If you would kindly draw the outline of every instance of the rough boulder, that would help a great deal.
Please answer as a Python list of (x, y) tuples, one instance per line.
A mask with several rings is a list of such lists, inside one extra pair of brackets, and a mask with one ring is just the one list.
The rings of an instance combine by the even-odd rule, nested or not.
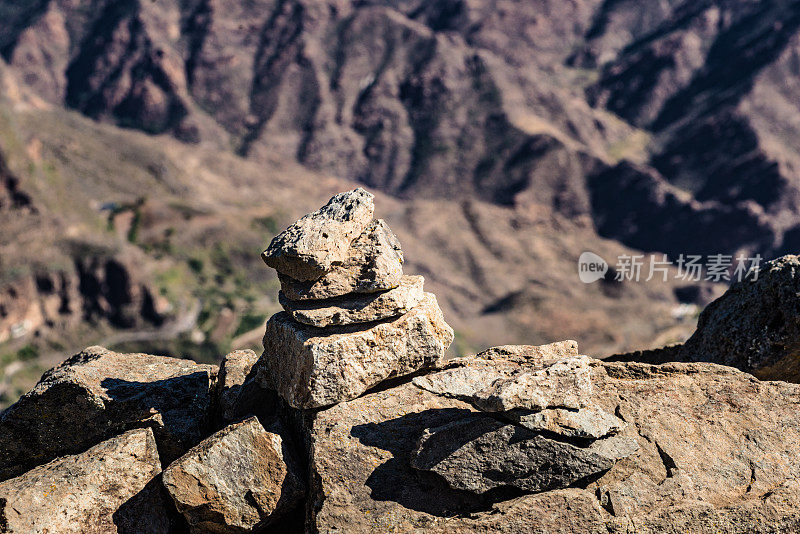
[(230, 425), (209, 437), (170, 465), (163, 473), (164, 485), (180, 511), (186, 518), (193, 532), (210, 532), (224, 534), (235, 534), (255, 531), (274, 522), (293, 508), (304, 493), (304, 483), (290, 447), (286, 445), (284, 431), (267, 432), (254, 416), (244, 421)]
[(709, 361), (735, 367), (755, 375), (764, 380), (787, 380), (800, 383), (800, 256), (788, 255), (763, 264), (756, 276), (734, 283), (724, 295), (710, 304), (701, 314), (696, 331), (680, 350), (679, 359), (686, 361)]
[(213, 399), (213, 389), (218, 371), (216, 366), (196, 364), (192, 361), (144, 354), (121, 354), (98, 347), (90, 347), (45, 373), (37, 385), (17, 402), (0, 415), (0, 480), (14, 476), (60, 456), (82, 452), (100, 441), (132, 427), (152, 427), (163, 463), (168, 463), (201, 440), (208, 426)]
[(99, 444), (80, 454), (62, 457), (47, 464), (39, 466), (16, 478), (0, 483), (0, 532), (11, 534), (46, 533), (70, 534), (144, 532), (159, 534), (171, 532), (171, 508), (160, 484), (161, 465), (152, 431), (148, 428), (129, 431)]

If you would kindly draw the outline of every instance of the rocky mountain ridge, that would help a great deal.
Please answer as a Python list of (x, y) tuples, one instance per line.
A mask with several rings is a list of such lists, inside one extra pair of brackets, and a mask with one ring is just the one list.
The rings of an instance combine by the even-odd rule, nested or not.
[[(189, 143), (212, 142), (260, 162), (277, 153), (320, 171), (352, 179), (402, 197), (474, 198), (591, 219), (600, 233), (634, 247), (676, 253), (730, 253), (742, 248), (770, 255), (792, 246), (798, 212), (797, 87), (798, 7), (796, 1), (744, 2), (625, 2), (586, 0), (568, 5), (472, 0), (369, 2), (304, 0), (219, 3), (211, 0), (118, 3), (52, 0), (4, 7), (7, 27), (0, 37), (2, 56), (23, 82), (45, 100), (77, 110), (93, 118), (154, 133), (168, 132)], [(610, 188), (629, 200), (627, 221), (614, 221), (620, 208), (603, 193)], [(667, 235), (671, 218), (699, 229), (688, 239)], [(695, 242), (696, 234), (728, 239), (720, 244)]]
[[(28, 3), (1, 2), (0, 101), (0, 292), (7, 315), (0, 314), (0, 337), (11, 338), (0, 350), (0, 406), (28, 390), (39, 373), (90, 341), (129, 351), (190, 354), (206, 362), (234, 348), (256, 348), (260, 321), (281, 306), (263, 294), (280, 283), (253, 261), (265, 229), (276, 230), (336, 192), (365, 184), (376, 190), (416, 272), (423, 275), (457, 334), (453, 351), (463, 355), (500, 343), (541, 343), (577, 337), (588, 352), (605, 355), (687, 339), (698, 310), (725, 287), (708, 283), (633, 284), (607, 281), (583, 287), (573, 270), (579, 253), (589, 249), (612, 263), (619, 255), (650, 251), (676, 254), (761, 253), (765, 258), (796, 252), (798, 217), (797, 3), (787, 0), (765, 2), (599, 1), (525, 3), (488, 0), (384, 1), (259, 0), (255, 2), (42, 0)], [(81, 294), (78, 261), (91, 265), (119, 264), (131, 287), (97, 296)], [(65, 307), (35, 281), (52, 280), (71, 299)]]

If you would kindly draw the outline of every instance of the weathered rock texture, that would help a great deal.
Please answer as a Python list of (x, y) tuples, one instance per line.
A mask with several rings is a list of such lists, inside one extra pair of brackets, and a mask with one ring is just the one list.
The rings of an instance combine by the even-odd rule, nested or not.
[[(626, 426), (624, 422), (593, 403), (593, 390), (589, 358), (578, 355), (575, 342), (563, 342), (540, 347), (501, 347), (490, 349), (475, 357), (453, 361), (449, 369), (413, 379), (412, 383), (418, 387), (447, 398), (458, 398), (492, 414), (466, 417), (458, 421), (424, 431), (411, 462), (414, 467), (435, 473), (445, 479), (452, 488), (481, 494), (497, 488), (508, 487), (534, 492), (563, 488), (608, 471), (618, 459), (628, 456), (639, 448), (632, 438), (606, 437), (619, 432)], [(502, 418), (517, 424), (503, 423)]]
[(0, 483), (0, 532), (11, 534), (55, 533), (62, 534), (151, 533), (156, 534), (170, 532), (170, 505), (160, 483), (161, 466), (153, 434), (149, 428), (132, 430), (101, 443), (80, 454), (63, 457), (35, 468), (16, 478)]
[(491, 412), (499, 412), (515, 409), (542, 410), (548, 408), (557, 408), (578, 409), (586, 406), (593, 392), (589, 371), (590, 358), (583, 356), (567, 358), (546, 364), (540, 369), (536, 367), (510, 378), (502, 378), (497, 380), (478, 391), (472, 401), (480, 409)]
[(347, 257), (340, 263), (331, 266), (331, 270), (317, 280), (301, 282), (280, 273), (281, 291), (290, 300), (326, 299), (351, 293), (369, 293), (391, 289), (399, 285), (402, 275), (403, 256), (400, 243), (385, 222), (380, 219), (371, 223), (364, 232), (353, 241), (347, 252)]
[(484, 532), (488, 531), (590, 533), (625, 532), (788, 532), (800, 526), (800, 485), (794, 474), (800, 465), (800, 420), (795, 416), (800, 402), (800, 385), (777, 382), (761, 382), (742, 372), (708, 363), (643, 364), (593, 362), (590, 367), (594, 406), (625, 421), (626, 425), (613, 440), (597, 440), (618, 449), (621, 439), (634, 439), (639, 449), (618, 461), (601, 477), (577, 483), (573, 487), (519, 496), (503, 496), (504, 501), (495, 502), (494, 490), (482, 495), (452, 489), (442, 477), (410, 467), (420, 437), (428, 430), (476, 416), (474, 407), (460, 400), (430, 393), (408, 383), (367, 395), (306, 416), (305, 429), (310, 449), (311, 481), (310, 522), (317, 531), (373, 532), (377, 531)]
[(266, 431), (254, 416), (241, 422), (233, 424), (207, 438), (169, 466), (163, 473), (163, 483), (179, 510), (186, 518), (193, 532), (231, 534), (254, 532), (278, 519), (292, 509), (303, 496), (304, 484), (293, 454), (280, 434)]
[(191, 361), (143, 354), (122, 354), (109, 351), (101, 347), (90, 347), (45, 373), (37, 385), (0, 416), (0, 479), (9, 478), (62, 455), (79, 453), (111, 435), (133, 427), (152, 427), (162, 460), (167, 463), (201, 440), (210, 419), (217, 366), (199, 365)]
[(295, 321), (320, 328), (378, 321), (402, 315), (418, 305), (424, 297), (423, 286), (425, 279), (421, 276), (404, 276), (396, 288), (381, 292), (362, 294), (351, 294), (346, 296), (319, 301), (291, 301), (280, 292), (279, 297), (280, 303), (284, 309)]
[(276, 236), (262, 255), (265, 263), (287, 276), (300, 281), (317, 280), (331, 269), (332, 264), (343, 262), (347, 257), (351, 242), (363, 232), (371, 221), (374, 212), (373, 195), (361, 188), (336, 195), (323, 207), (317, 211), (307, 215)]
[(566, 340), (543, 345), (506, 345), (489, 348), (478, 354), (477, 359), (497, 361), (500, 365), (516, 364), (537, 365), (547, 361), (556, 360), (579, 355), (577, 342), (573, 340)]
[(297, 323), (284, 313), (274, 315), (268, 322), (264, 340), (265, 351), (258, 365), (266, 366), (262, 385), (273, 388), (294, 408), (316, 408), (355, 398), (371, 387), (389, 378), (401, 376), (436, 365), (443, 357), (454, 336), (453, 331), (445, 322), (434, 296), (427, 293), (422, 302), (407, 313), (393, 320), (369, 325), (354, 325), (323, 330)]
[(708, 361), (735, 367), (755, 375), (764, 380), (786, 380), (800, 383), (800, 289), (800, 257), (789, 255), (763, 264), (755, 281), (749, 279), (734, 283), (724, 295), (709, 305), (700, 316), (696, 331), (680, 350), (679, 359), (687, 361)]
[(236, 417), (238, 411), (242, 408), (241, 404), (247, 402), (248, 398), (254, 394), (246, 390), (256, 385), (251, 379), (251, 371), (259, 356), (251, 350), (236, 350), (226, 355), (220, 364), (218, 385), (219, 403), (220, 413), (223, 419), (229, 421)]
[(502, 414), (502, 416), (530, 430), (553, 433), (569, 438), (592, 439), (598, 439), (618, 432), (624, 428), (625, 423), (617, 417), (594, 406), (589, 406), (578, 410), (571, 410), (559, 408), (545, 409), (540, 411), (520, 410), (515, 409)]
[(591, 359), (577, 354), (577, 344), (572, 340), (538, 347), (530, 346), (506, 346), (489, 349), (472, 358), (451, 361), (450, 368), (438, 373), (414, 378), (414, 384), (430, 392), (467, 401), (482, 410), (490, 412), (504, 412), (515, 409), (539, 411), (548, 408), (564, 408), (576, 410), (585, 406), (593, 393), (589, 370)]

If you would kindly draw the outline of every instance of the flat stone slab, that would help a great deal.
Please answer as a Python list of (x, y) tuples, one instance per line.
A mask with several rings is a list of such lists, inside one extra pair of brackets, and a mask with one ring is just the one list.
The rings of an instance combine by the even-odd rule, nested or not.
[(377, 293), (355, 294), (319, 301), (291, 301), (283, 293), (279, 293), (279, 301), (285, 311), (291, 315), (294, 320), (304, 324), (319, 327), (338, 326), (372, 322), (397, 317), (409, 311), (422, 301), (424, 294), (423, 290), (424, 278), (420, 276), (404, 276), (399, 286), (393, 289)]
[(589, 439), (599, 439), (620, 432), (625, 426), (625, 422), (612, 414), (595, 406), (589, 406), (576, 410), (558, 408), (545, 409), (540, 411), (514, 410), (503, 413), (503, 417), (530, 430), (547, 432), (568, 438)]
[(335, 195), (320, 209), (301, 218), (275, 237), (261, 256), (267, 265), (296, 280), (303, 281), (317, 280), (331, 269), (332, 264), (343, 262), (348, 256), (348, 250), (353, 240), (362, 234), (372, 219), (374, 210), (373, 195), (361, 188)]
[(366, 230), (353, 241), (347, 252), (347, 257), (340, 263), (333, 264), (330, 270), (317, 280), (309, 281), (299, 281), (280, 273), (281, 290), (286, 297), (292, 300), (321, 300), (353, 293), (370, 293), (395, 288), (401, 283), (403, 256), (399, 242), (386, 223), (380, 219), (370, 223)]
[(590, 358), (586, 356), (570, 357), (551, 363), (542, 369), (527, 371), (510, 378), (501, 378), (476, 393), (471, 401), (481, 410), (489, 412), (503, 412), (518, 408), (536, 411), (551, 408), (579, 409), (589, 404), (593, 391), (590, 375)]
[(148, 428), (129, 431), (98, 444), (77, 455), (66, 456), (35, 468), (18, 477), (0, 483), (0, 533), (52, 533), (65, 534), (143, 532), (155, 534), (173, 532), (169, 512), (171, 506), (160, 485), (161, 464), (152, 431)]
[(512, 351), (508, 348), (499, 347), (470, 358), (463, 358), (449, 363), (451, 367), (435, 373), (413, 378), (414, 385), (435, 394), (467, 401), (481, 410), (489, 412), (505, 412), (515, 409), (538, 411), (550, 408), (563, 408), (576, 410), (589, 404), (593, 391), (590, 375), (591, 357), (574, 355), (571, 349), (564, 353), (562, 343), (539, 347), (527, 347), (523, 350)]
[(594, 443), (587, 447), (578, 447), (572, 444), (547, 438), (539, 433), (511, 424), (505, 424), (485, 415), (472, 415), (454, 423), (424, 431), (410, 464), (418, 469), (434, 472), (446, 480), (451, 488), (481, 494), (496, 488), (511, 487), (530, 492), (538, 492), (562, 488), (608, 471), (623, 453), (632, 454), (639, 448), (634, 439), (626, 438), (629, 444), (624, 453), (619, 445), (605, 448)]
[(274, 315), (268, 322), (264, 339), (265, 352), (258, 364), (265, 366), (262, 385), (276, 390), (293, 408), (318, 408), (358, 397), (363, 392), (389, 378), (406, 375), (421, 369), (432, 367), (440, 362), (454, 337), (453, 329), (445, 322), (434, 295), (426, 293), (421, 303), (407, 313), (397, 318), (368, 325), (354, 325), (321, 329), (297, 323), (285, 312)]
[(577, 341), (572, 340), (566, 340), (542, 345), (505, 345), (488, 348), (475, 356), (476, 360), (490, 360), (507, 364), (517, 364), (536, 367), (543, 367), (547, 362), (561, 360), (566, 358), (579, 356)]
[(417, 387), (438, 395), (472, 402), (479, 392), (490, 387), (496, 380), (514, 377), (523, 372), (542, 368), (550, 362), (565, 358), (578, 356), (577, 342), (570, 340), (538, 346), (524, 345), (508, 345), (489, 348), (475, 356), (462, 357), (448, 361), (446, 368), (438, 372), (414, 378), (413, 382)]
[(214, 398), (213, 388), (219, 369), (215, 366), (198, 364), (190, 360), (142, 354), (121, 354), (99, 347), (89, 347), (44, 374), (36, 386), (0, 415), (0, 481), (60, 456), (78, 453), (115, 434), (135, 426), (149, 426), (153, 428), (161, 459), (168, 463), (201, 440), (210, 421)]
[(179, 510), (187, 520), (193, 532), (207, 532), (236, 534), (256, 531), (274, 522), (293, 508), (303, 496), (305, 487), (296, 463), (280, 432), (267, 432), (255, 416), (243, 421), (230, 425), (207, 438), (169, 466), (163, 473), (163, 483)]

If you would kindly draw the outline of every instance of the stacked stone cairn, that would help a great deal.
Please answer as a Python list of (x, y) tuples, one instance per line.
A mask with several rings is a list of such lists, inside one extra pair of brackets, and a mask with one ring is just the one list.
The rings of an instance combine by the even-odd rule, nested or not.
[(267, 324), (264, 340), (262, 384), (278, 393), (290, 406), (300, 409), (320, 408), (355, 398), (387, 379), (406, 375), (440, 364), (453, 338), (453, 331), (445, 321), (434, 295), (423, 291), (424, 277), (403, 275), (403, 256), (399, 242), (384, 220), (373, 220), (374, 206), (373, 195), (359, 188), (335, 196), (322, 208), (298, 220), (274, 238), (262, 256), (267, 265), (277, 270), (281, 285), (279, 300), (284, 311), (271, 317)]

